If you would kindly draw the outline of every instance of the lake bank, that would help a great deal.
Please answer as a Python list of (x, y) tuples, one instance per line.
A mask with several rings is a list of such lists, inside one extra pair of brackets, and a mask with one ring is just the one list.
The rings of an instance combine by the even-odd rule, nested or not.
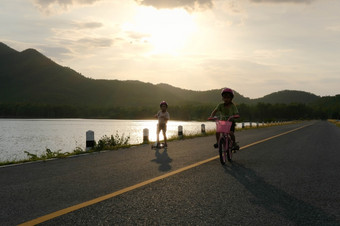
[[(81, 154), (88, 153), (83, 151), (86, 149), (73, 146), (69, 151), (62, 151), (60, 148), (56, 149), (51, 149), (47, 148), (39, 150), (33, 151), (35, 152), (29, 151), (25, 151), (30, 153), (32, 158), (33, 155), (37, 156), (48, 155), (48, 154), (52, 156), (61, 154), (60, 155), (62, 159), (64, 153), (69, 152), (73, 155)], [(197, 137), (202, 136), (200, 130), (202, 122), (185, 122), (190, 124), (187, 124), (185, 128), (195, 128), (191, 130), (184, 130), (184, 139), (193, 138)], [(12, 164), (18, 162), (27, 161), (30, 156), (23, 151), (21, 154), (22, 158), (20, 159), (14, 159), (0, 160), (2, 165), (6, 164)], [(262, 127), (285, 124), (290, 123), (295, 123), (293, 122), (288, 122), (284, 123), (270, 123), (264, 124), (260, 123), (260, 124), (253, 123), (253, 128), (257, 128), (257, 126)], [(209, 122), (210, 123), (206, 129), (207, 134), (213, 134), (215, 129), (215, 123)], [(177, 140), (178, 138), (177, 129), (173, 129), (173, 135), (168, 134), (168, 137), (173, 140)], [(244, 124), (245, 128), (243, 129), (249, 129), (251, 124), (252, 123)], [(240, 122), (237, 126), (238, 131), (242, 128), (242, 124)], [(133, 146), (143, 144), (140, 142), (132, 145), (131, 143), (127, 146)], [(84, 142), (83, 147), (85, 147), (85, 137)], [(142, 140), (142, 135), (139, 139)], [(151, 143), (155, 140), (150, 140)], [(52, 153), (46, 153), (47, 151)], [(75, 154), (71, 152), (75, 151)], [(70, 121), (69, 119), (65, 121)], [(150, 120), (153, 122), (155, 120)], [(151, 121), (146, 121), (149, 123)], [(176, 124), (180, 122), (174, 123)], [(1, 124), (1, 119), (0, 122)]]

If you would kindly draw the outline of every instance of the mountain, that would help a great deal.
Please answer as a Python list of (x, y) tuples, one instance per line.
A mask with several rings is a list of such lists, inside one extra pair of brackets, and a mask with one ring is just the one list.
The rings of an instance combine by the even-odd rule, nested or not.
[(0, 102), (12, 103), (21, 102), (34, 103), (71, 104), (73, 96), (77, 97), (81, 97), (80, 91), (87, 87), (86, 79), (76, 72), (69, 68), (59, 66), (51, 60), (34, 49), (30, 49), (20, 52), (10, 50), (8, 46), (0, 45)]
[(300, 103), (309, 104), (314, 102), (320, 99), (320, 97), (314, 94), (306, 92), (301, 91), (289, 90), (284, 90), (282, 91), (276, 92), (265, 96), (261, 98), (253, 99), (253, 102), (257, 103), (261, 102), (265, 103), (269, 103), (273, 104), (278, 103), (288, 104), (293, 103)]
[[(70, 105), (82, 106), (86, 105), (97, 106), (153, 106), (162, 100), (166, 100), (172, 105), (195, 104), (195, 103), (206, 104), (216, 103), (219, 99), (219, 89), (202, 92), (182, 89), (165, 84), (161, 84), (155, 85), (138, 81), (98, 80), (87, 78), (75, 71), (67, 67), (60, 66), (42, 54), (33, 49), (29, 49), (19, 52), (1, 43), (0, 46), (0, 103), (30, 103), (47, 104)], [(235, 102), (248, 102), (251, 100), (237, 93), (235, 93)]]
[[(70, 68), (59, 65), (36, 50), (30, 49), (19, 52), (0, 42), (0, 103), (26, 103), (60, 105), (87, 106), (110, 107), (108, 106), (123, 107), (145, 107), (153, 106), (162, 100), (166, 100), (172, 105), (204, 104), (213, 105), (220, 101), (220, 89), (204, 91), (195, 91), (178, 88), (167, 84), (154, 84), (137, 81), (127, 81), (95, 79), (87, 78)], [(247, 98), (236, 92), (234, 100), (237, 104), (276, 103), (281, 103), (285, 104), (294, 103), (299, 103), (308, 104), (317, 102), (321, 97), (307, 92), (290, 90), (285, 90), (267, 95), (261, 98), (253, 99)]]
[(17, 51), (11, 48), (4, 44), (5, 43), (0, 42), (0, 58), (3, 54), (5, 56), (10, 54), (17, 53)]
[[(197, 91), (182, 89), (166, 84), (154, 84), (137, 81), (129, 81), (94, 79), (88, 78), (69, 68), (57, 64), (50, 59), (34, 49), (29, 49), (19, 52), (0, 42), (0, 117), (64, 118), (104, 118), (127, 119), (148, 119), (158, 110), (158, 103), (163, 100), (167, 101), (171, 108), (171, 118), (179, 120), (205, 120), (217, 103), (221, 101), (220, 88), (206, 91)], [(320, 97), (311, 93), (292, 90), (283, 90), (255, 99), (246, 98), (236, 91), (234, 101), (237, 104), (243, 120), (280, 120), (340, 118), (340, 95), (332, 97)]]

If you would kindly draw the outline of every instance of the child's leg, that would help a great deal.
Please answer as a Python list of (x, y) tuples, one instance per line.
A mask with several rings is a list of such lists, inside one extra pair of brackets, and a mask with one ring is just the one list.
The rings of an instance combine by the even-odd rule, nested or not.
[(232, 140), (235, 145), (235, 133), (234, 135), (236, 123), (234, 122), (233, 122), (231, 127), (230, 134)]
[(157, 126), (157, 133), (156, 131), (157, 139), (157, 144), (159, 144), (159, 138), (160, 128), (158, 123)]
[(214, 148), (218, 148), (218, 144), (220, 136), (220, 133), (218, 132), (217, 131), (215, 135), (216, 137), (216, 143), (214, 144)]
[(166, 138), (167, 125), (165, 124), (162, 130), (163, 131), (164, 143), (167, 147), (167, 136)]
[(233, 131), (230, 131), (230, 136), (233, 142), (235, 143), (235, 135)]
[(219, 142), (220, 134), (219, 132), (216, 132), (215, 137), (216, 135), (216, 143), (218, 143)]
[(163, 130), (164, 144), (167, 145), (167, 141), (166, 132), (167, 131)]

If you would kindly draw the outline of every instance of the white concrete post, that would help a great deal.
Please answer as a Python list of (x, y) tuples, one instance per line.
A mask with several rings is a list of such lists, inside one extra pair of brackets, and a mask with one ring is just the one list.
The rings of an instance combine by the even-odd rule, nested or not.
[(178, 137), (181, 138), (183, 137), (183, 126), (179, 125), (181, 126), (178, 126)]
[(205, 134), (205, 124), (201, 124), (201, 133), (204, 134)]
[(94, 133), (95, 132), (90, 130), (86, 132), (86, 151), (87, 151), (93, 148), (95, 144)]
[(143, 131), (143, 142), (144, 144), (149, 143), (149, 130), (146, 128), (144, 128)]

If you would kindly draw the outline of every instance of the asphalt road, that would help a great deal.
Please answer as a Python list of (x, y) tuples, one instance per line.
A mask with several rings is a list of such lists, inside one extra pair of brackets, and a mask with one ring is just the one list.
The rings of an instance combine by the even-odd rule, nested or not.
[[(214, 136), (171, 142), (167, 151), (159, 151), (151, 150), (149, 145), (70, 158), (0, 168), (0, 225), (16, 225), (48, 215), (46, 219), (42, 220), (42, 225), (215, 225), (340, 225), (340, 128), (326, 121), (313, 121), (296, 124), (241, 131), (235, 133), (242, 149), (234, 155), (234, 161), (222, 167), (217, 158), (217, 150), (212, 148)], [(95, 199), (109, 194), (101, 202)], [(94, 205), (86, 201), (95, 200)]]

